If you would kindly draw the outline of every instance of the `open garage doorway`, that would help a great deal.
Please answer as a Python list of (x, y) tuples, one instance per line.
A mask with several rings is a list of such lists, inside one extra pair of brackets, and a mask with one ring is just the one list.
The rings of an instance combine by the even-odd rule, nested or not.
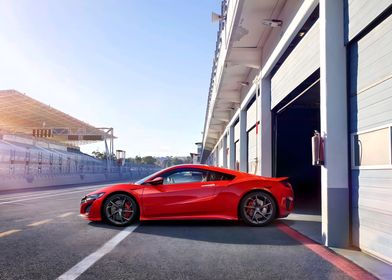
[(279, 177), (289, 177), (294, 190), (295, 200), (295, 213), (321, 215), (321, 171), (320, 167), (312, 166), (312, 161), (311, 138), (314, 134), (315, 130), (320, 131), (320, 85), (319, 80), (300, 86), (297, 92), (290, 95), (284, 100), (276, 110), (274, 114), (274, 135), (273, 140), (274, 154), (273, 158), (274, 168), (274, 176)]

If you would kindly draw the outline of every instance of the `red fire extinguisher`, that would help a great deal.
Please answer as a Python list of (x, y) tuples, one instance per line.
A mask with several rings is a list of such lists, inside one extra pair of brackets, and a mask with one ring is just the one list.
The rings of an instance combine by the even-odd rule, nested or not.
[(316, 129), (314, 132), (314, 135), (311, 140), (312, 144), (312, 165), (315, 166), (319, 166), (324, 165), (324, 140), (321, 135)]

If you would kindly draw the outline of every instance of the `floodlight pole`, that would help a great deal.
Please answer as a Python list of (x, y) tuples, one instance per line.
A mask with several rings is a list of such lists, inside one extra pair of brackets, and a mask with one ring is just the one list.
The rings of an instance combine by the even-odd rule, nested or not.
[[(111, 161), (113, 160), (114, 150), (114, 129), (112, 128), (100, 128), (98, 129), (106, 130), (105, 132), (105, 136), (104, 140), (105, 144), (106, 164), (107, 172), (109, 172), (109, 168), (111, 165)], [(107, 139), (109, 134), (109, 140), (110, 140), (109, 144), (109, 148), (108, 146)]]

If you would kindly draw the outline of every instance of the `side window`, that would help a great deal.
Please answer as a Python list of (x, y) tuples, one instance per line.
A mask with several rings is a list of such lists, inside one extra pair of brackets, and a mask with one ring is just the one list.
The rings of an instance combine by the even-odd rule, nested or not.
[(172, 173), (163, 176), (164, 179), (163, 182), (164, 185), (185, 183), (200, 182), (207, 181), (207, 174), (205, 171), (197, 170), (179, 170)]
[(368, 167), (377, 166), (387, 166), (392, 164), (390, 154), (391, 156), (392, 131), (390, 127), (386, 127), (388, 128), (384, 128), (354, 135), (353, 136), (353, 159), (354, 167), (359, 167), (364, 166)]
[(236, 177), (232, 175), (219, 172), (209, 171), (208, 180), (209, 181), (229, 181), (234, 179)]

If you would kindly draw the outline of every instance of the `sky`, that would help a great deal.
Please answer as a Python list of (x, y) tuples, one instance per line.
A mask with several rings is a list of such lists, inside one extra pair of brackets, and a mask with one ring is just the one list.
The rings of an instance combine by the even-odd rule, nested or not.
[[(0, 89), (14, 89), (90, 124), (97, 127), (113, 127), (116, 137), (114, 148), (126, 150), (128, 156), (145, 155), (162, 156), (184, 156), (196, 151), (195, 142), (201, 141), (213, 58), (218, 25), (211, 23), (211, 11), (219, 12), (221, 0), (109, 0), (105, 1), (87, 0), (0, 0)], [(101, 142), (81, 147), (83, 151), (90, 153), (94, 150), (105, 151)]]

